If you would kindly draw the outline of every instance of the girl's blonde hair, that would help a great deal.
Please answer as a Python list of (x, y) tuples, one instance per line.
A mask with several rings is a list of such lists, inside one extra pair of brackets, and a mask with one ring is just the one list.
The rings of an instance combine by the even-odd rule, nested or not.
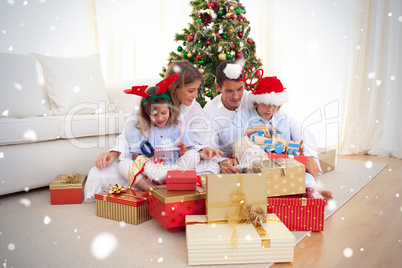
[(168, 89), (172, 100), (173, 105), (178, 108), (180, 107), (180, 103), (177, 97), (176, 90), (194, 82), (198, 80), (202, 81), (203, 77), (199, 71), (190, 62), (186, 61), (176, 61), (171, 64), (168, 68), (165, 74), (165, 78), (166, 78), (175, 74), (179, 74), (180, 75), (178, 79), (176, 79)]
[[(166, 126), (171, 126), (179, 123), (179, 110), (172, 106), (170, 101), (164, 98), (160, 98), (152, 99), (142, 104), (143, 98), (141, 100), (141, 105), (139, 111), (139, 119), (135, 127), (140, 130), (141, 134), (145, 137), (149, 138), (148, 137), (149, 132), (153, 123), (151, 120), (150, 115), (152, 115), (152, 112), (157, 109), (158, 105), (167, 104), (169, 109), (169, 118)], [(160, 88), (155, 86), (153, 87), (149, 87), (145, 92), (149, 95), (154, 95)], [(164, 95), (165, 94), (171, 98), (169, 92), (165, 91)]]

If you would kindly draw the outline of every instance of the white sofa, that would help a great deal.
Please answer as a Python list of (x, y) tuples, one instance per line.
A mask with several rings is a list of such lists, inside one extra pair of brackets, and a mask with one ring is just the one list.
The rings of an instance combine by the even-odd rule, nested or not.
[(156, 84), (159, 79), (125, 79), (104, 81), (101, 73), (100, 60), (98, 55), (76, 58), (59, 58), (33, 54), (25, 55), (6, 53), (0, 53), (0, 177), (0, 195), (37, 188), (49, 185), (57, 175), (72, 172), (87, 174), (99, 154), (107, 150), (114, 144), (115, 138), (123, 129), (125, 120), (131, 111), (135, 96), (125, 94), (123, 90), (135, 85), (149, 85)]

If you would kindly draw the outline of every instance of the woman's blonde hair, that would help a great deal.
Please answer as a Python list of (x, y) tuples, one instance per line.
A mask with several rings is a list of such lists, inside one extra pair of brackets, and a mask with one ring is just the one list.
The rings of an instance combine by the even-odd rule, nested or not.
[(175, 74), (179, 74), (180, 75), (178, 79), (176, 79), (168, 89), (168, 90), (172, 99), (172, 104), (178, 108), (180, 107), (180, 103), (177, 97), (176, 90), (194, 82), (198, 80), (202, 81), (203, 77), (199, 71), (190, 62), (186, 61), (176, 61), (171, 64), (166, 71), (165, 78), (166, 78)]
[[(140, 131), (143, 136), (148, 138), (147, 132), (148, 134), (153, 124), (151, 120), (150, 115), (152, 115), (152, 112), (157, 109), (158, 105), (167, 104), (169, 109), (169, 118), (166, 126), (170, 126), (178, 124), (179, 113), (178, 109), (172, 107), (171, 102), (164, 98), (160, 98), (152, 99), (142, 104), (143, 98), (142, 98), (140, 107), (139, 112), (139, 118), (137, 123), (135, 127), (140, 130)], [(149, 87), (145, 92), (149, 95), (154, 95), (160, 88), (155, 86), (153, 87)], [(164, 95), (165, 94), (171, 98), (169, 92), (165, 91)]]

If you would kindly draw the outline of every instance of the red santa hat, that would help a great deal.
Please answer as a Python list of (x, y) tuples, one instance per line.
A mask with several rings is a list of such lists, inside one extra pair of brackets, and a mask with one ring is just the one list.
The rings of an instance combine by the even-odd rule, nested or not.
[(262, 103), (268, 105), (272, 105), (279, 106), (288, 101), (289, 99), (289, 95), (287, 91), (284, 91), (284, 88), (280, 80), (275, 76), (271, 77), (265, 77), (260, 80), (256, 88), (252, 92), (249, 96), (249, 100), (252, 104), (255, 103)]

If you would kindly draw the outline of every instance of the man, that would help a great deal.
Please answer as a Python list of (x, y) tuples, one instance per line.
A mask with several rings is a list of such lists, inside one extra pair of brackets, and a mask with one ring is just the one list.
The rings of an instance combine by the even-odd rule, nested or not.
[[(239, 172), (234, 166), (238, 164), (236, 160), (232, 157), (232, 147), (224, 141), (219, 142), (219, 133), (228, 131), (232, 120), (241, 108), (251, 108), (252, 104), (248, 102), (248, 97), (250, 92), (245, 90), (243, 82), (239, 79), (239, 75), (234, 75), (236, 68), (242, 70), (242, 66), (237, 67), (232, 65), (238, 65), (233, 61), (226, 61), (219, 64), (216, 70), (216, 82), (215, 86), (220, 94), (206, 104), (203, 109), (206, 116), (208, 116), (214, 130), (211, 139), (211, 146), (222, 150), (227, 157), (220, 157), (219, 162), (223, 174), (227, 173), (231, 174)], [(315, 137), (308, 131), (304, 132), (305, 143), (309, 145), (304, 151), (307, 159), (306, 169), (314, 178), (317, 182), (320, 170), (316, 148)], [(302, 140), (302, 127), (300, 123), (288, 116), (288, 118), (292, 134), (292, 138), (297, 141)]]

